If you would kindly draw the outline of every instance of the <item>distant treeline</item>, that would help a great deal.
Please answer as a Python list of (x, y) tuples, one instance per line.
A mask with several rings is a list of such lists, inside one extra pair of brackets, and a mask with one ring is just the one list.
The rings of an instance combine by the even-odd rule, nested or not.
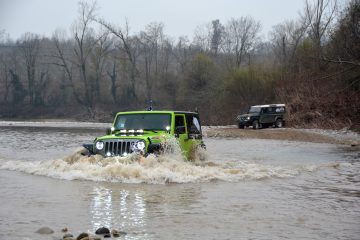
[(97, 3), (79, 2), (79, 15), (67, 35), (64, 31), (56, 30), (51, 39), (28, 32), (15, 41), (8, 38), (6, 32), (0, 33), (0, 118), (66, 118), (82, 120), (109, 121), (116, 111), (145, 109), (151, 99), (155, 109), (199, 110), (204, 124), (235, 124), (236, 115), (247, 110), (252, 104), (285, 103), (288, 107), (290, 124), (294, 126), (329, 127), (359, 126), (360, 118), (360, 0), (348, 1), (345, 7), (335, 0), (314, 0), (304, 2), (304, 8), (297, 18), (275, 25), (266, 40), (261, 37), (261, 23), (249, 16), (233, 17), (224, 23), (216, 20), (197, 28), (192, 41), (186, 37), (175, 39), (164, 34), (164, 25), (160, 23), (150, 23), (140, 33), (130, 34), (130, 26), (126, 22), (120, 26), (108, 22), (96, 13)]

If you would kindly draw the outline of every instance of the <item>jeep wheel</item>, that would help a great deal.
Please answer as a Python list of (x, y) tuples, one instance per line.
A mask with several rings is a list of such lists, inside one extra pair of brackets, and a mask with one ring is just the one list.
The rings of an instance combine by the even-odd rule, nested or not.
[(253, 129), (259, 129), (260, 128), (260, 124), (259, 124), (258, 120), (253, 121), (253, 125), (252, 123)]
[(246, 127), (244, 125), (238, 124), (238, 128), (240, 129), (244, 129)]
[(275, 125), (276, 128), (282, 128), (283, 126), (283, 120), (281, 119), (277, 119)]

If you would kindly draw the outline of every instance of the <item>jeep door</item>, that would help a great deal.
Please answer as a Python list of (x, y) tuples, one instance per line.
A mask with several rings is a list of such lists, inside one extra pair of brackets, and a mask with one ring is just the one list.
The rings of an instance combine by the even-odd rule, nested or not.
[(262, 119), (261, 123), (270, 124), (274, 123), (276, 121), (276, 117), (275, 108), (273, 107), (265, 107), (267, 108), (263, 108), (262, 115)]
[(267, 124), (267, 123), (271, 122), (271, 116), (269, 114), (269, 109), (267, 107), (263, 107), (261, 110), (260, 115), (259, 122), (263, 124)]
[(275, 123), (278, 115), (277, 115), (275, 110), (277, 109), (274, 107), (269, 107), (268, 112), (269, 118), (269, 122), (267, 123)]
[(202, 138), (200, 121), (199, 116), (195, 114), (187, 114), (186, 117), (186, 122), (188, 134), (188, 136), (190, 144), (189, 143), (190, 151), (190, 158), (194, 158), (195, 157), (194, 154), (195, 153), (198, 146), (202, 144)]
[(182, 151), (185, 157), (188, 158), (189, 151), (191, 148), (191, 141), (189, 141), (188, 131), (187, 130), (185, 114), (175, 114), (175, 136), (178, 140)]

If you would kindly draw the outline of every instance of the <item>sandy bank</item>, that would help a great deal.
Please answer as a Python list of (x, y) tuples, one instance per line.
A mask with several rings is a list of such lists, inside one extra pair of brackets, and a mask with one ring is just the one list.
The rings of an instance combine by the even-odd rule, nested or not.
[(203, 128), (204, 136), (209, 137), (236, 138), (247, 138), (264, 139), (285, 140), (294, 141), (309, 142), (320, 143), (341, 144), (359, 146), (360, 142), (360, 134), (355, 133), (350, 131), (340, 130), (339, 131), (333, 130), (309, 129), (279, 128), (281, 129), (273, 128), (269, 128), (256, 130), (250, 129), (240, 129), (235, 126), (213, 127), (209, 126)]

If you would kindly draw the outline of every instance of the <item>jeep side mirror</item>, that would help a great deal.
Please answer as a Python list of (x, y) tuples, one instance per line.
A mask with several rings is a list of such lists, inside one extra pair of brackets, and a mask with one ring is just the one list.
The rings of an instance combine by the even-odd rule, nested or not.
[(175, 134), (184, 134), (185, 132), (185, 126), (179, 126), (175, 128)]
[(112, 133), (111, 128), (106, 128), (106, 135), (110, 135)]

